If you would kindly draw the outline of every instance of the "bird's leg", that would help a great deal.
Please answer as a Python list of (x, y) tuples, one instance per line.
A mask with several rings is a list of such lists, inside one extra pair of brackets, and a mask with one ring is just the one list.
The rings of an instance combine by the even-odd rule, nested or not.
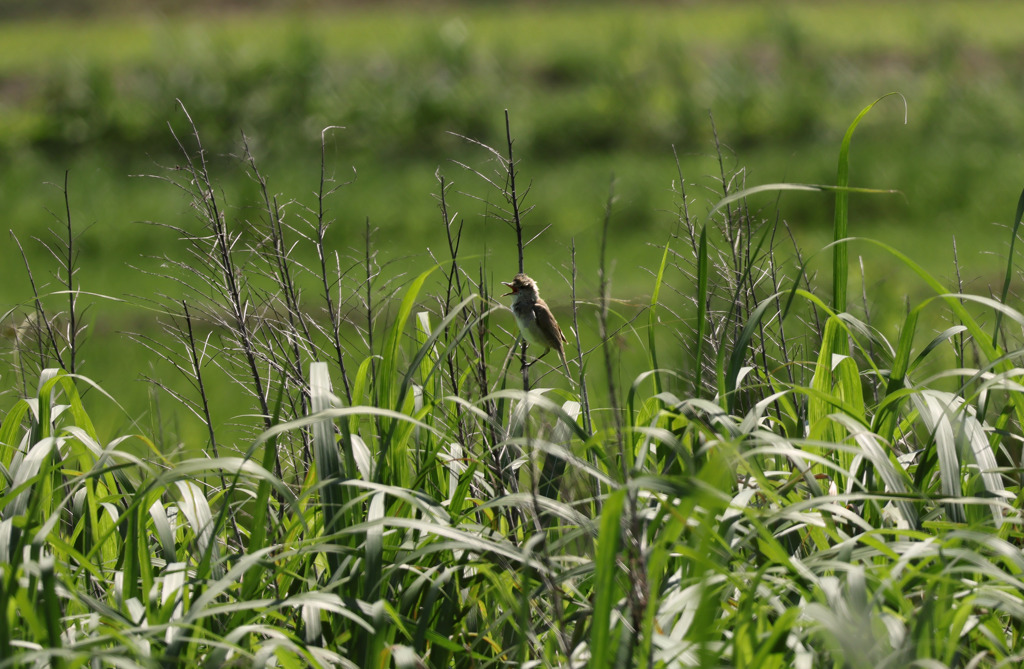
[(552, 349), (549, 348), (545, 349), (543, 353), (542, 353), (529, 363), (531, 366), (545, 356)]
[(548, 348), (543, 351), (544, 352), (535, 358), (531, 361), (522, 364), (521, 369), (530, 367), (538, 361), (552, 349)]

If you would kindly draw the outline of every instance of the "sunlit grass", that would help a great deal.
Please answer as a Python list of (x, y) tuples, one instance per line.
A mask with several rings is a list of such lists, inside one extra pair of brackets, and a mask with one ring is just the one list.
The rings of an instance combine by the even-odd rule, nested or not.
[[(908, 312), (874, 320), (848, 282), (847, 309), (837, 309), (845, 274), (828, 247), (818, 273), (793, 270), (791, 242), (750, 204), (772, 192), (818, 199), (844, 190), (788, 184), (726, 188), (710, 214), (691, 215), (677, 190), (676, 235), (652, 252), (647, 319), (602, 296), (565, 305), (560, 316), (570, 339), (572, 381), (543, 361), (533, 364), (524, 388), (507, 352), (514, 341), (508, 312), (494, 301), (488, 259), (459, 250), (460, 226), (489, 226), (514, 254), (515, 242), (501, 219), (522, 203), (510, 198), (504, 163), (483, 159), (460, 173), (465, 181), (492, 179), (481, 191), (456, 191), (437, 179), (435, 223), (446, 243), (425, 271), (383, 261), (373, 240), (350, 258), (328, 254), (318, 206), (293, 221), (267, 191), (255, 157), (247, 157), (259, 198), (247, 218), (221, 217), (225, 193), (207, 171), (199, 133), (185, 139), (184, 173), (171, 175), (200, 220), (175, 232), (155, 281), (188, 286), (181, 297), (157, 291), (144, 306), (163, 314), (159, 335), (135, 334), (161, 364), (154, 382), (164, 407), (192, 414), (205, 431), (175, 435), (147, 416), (102, 435), (89, 413), (118, 401), (88, 378), (51, 367), (92, 343), (25, 326), (10, 373), (25, 381), (0, 426), (0, 666), (112, 664), (147, 667), (259, 664), (358, 667), (418, 666), (685, 667), (899, 666), (929, 660), (946, 666), (1019, 665), (1024, 621), (1020, 451), (1024, 398), (1019, 360), (1024, 314), (983, 294), (954, 295), (911, 257), (881, 240), (859, 242), (877, 261), (903, 267), (928, 293), (907, 299)], [(833, 201), (839, 237), (857, 233), (859, 222), (842, 197)], [(41, 295), (37, 324), (60, 325), (60, 295)], [(215, 378), (236, 396), (229, 409), (209, 401)], [(529, 272), (546, 272), (543, 251), (526, 246)], [(844, 144), (839, 161), (840, 183), (849, 157)], [(114, 373), (136, 375), (141, 371), (123, 363)], [(552, 281), (545, 295), (571, 292)]]

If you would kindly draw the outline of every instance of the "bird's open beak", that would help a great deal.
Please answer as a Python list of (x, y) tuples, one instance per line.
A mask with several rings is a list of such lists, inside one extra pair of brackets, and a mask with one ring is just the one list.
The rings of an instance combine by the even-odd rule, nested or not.
[(502, 284), (509, 288), (511, 292), (503, 294), (502, 296), (506, 296), (513, 295), (517, 292), (517, 290), (512, 283), (506, 283), (502, 282)]

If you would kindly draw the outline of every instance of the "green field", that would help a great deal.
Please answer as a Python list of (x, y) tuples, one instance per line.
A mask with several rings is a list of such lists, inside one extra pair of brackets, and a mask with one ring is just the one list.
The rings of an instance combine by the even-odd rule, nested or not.
[[(680, 8), (505, 8), (409, 12), (356, 10), (299, 15), (231, 14), (221, 18), (127, 18), (5, 24), (0, 67), (6, 82), (0, 125), (5, 215), (19, 235), (51, 222), (45, 208), (60, 209), (60, 195), (42, 185), (71, 172), (73, 214), (100, 239), (82, 260), (104, 268), (95, 289), (117, 291), (120, 273), (107, 265), (144, 246), (148, 230), (131, 224), (138, 220), (180, 221), (184, 210), (174, 190), (128, 178), (130, 174), (157, 173), (178, 155), (166, 125), (185, 127), (174, 98), (182, 99), (214, 152), (239, 152), (239, 134), (245, 132), (276, 193), (306, 203), (318, 177), (319, 130), (329, 125), (346, 126), (329, 140), (329, 169), (344, 179), (354, 167), (361, 176), (334, 204), (337, 219), (360, 226), (367, 216), (386, 233), (414, 234), (417, 242), (437, 240), (428, 204), (437, 165), (467, 188), (475, 187), (448, 161), (482, 159), (445, 133), (460, 133), (496, 146), (503, 142), (503, 108), (510, 110), (522, 168), (533, 184), (534, 220), (552, 223), (553, 244), (589, 237), (599, 220), (608, 178), (615, 173), (624, 214), (657, 243), (672, 224), (673, 144), (697, 198), (719, 173), (707, 115), (713, 114), (733, 167), (744, 167), (748, 184), (778, 181), (829, 182), (835, 174), (834, 148), (855, 112), (884, 93), (899, 90), (908, 100), (908, 124), (897, 101), (870, 121), (854, 150), (854, 181), (860, 185), (899, 189), (906, 197), (853, 202), (858, 235), (885, 231), (895, 244), (929, 238), (918, 259), (948, 271), (952, 236), (957, 232), (967, 260), (1006, 241), (990, 224), (1007, 222), (1017, 183), (1012, 167), (1019, 155), (1018, 76), (1013, 65), (1015, 5), (1004, 3), (934, 3), (887, 8), (881, 23), (875, 6), (854, 7), (785, 5), (783, 12), (735, 2), (724, 9), (708, 5)], [(830, 203), (796, 198), (788, 215), (813, 246), (828, 237)], [(242, 207), (250, 194), (236, 168), (225, 165), (226, 187)], [(5, 262), (4, 285), (14, 285), (19, 262)], [(643, 252), (631, 249), (623, 259), (631, 265)], [(772, 216), (772, 202), (754, 202)]]
[[(1018, 666), (1024, 654), (1022, 499), (1019, 274), (1006, 266), (1023, 186), (1024, 4), (992, 1), (895, 3), (460, 4), (188, 13), (130, 12), (0, 22), (0, 214), (13, 235), (1, 246), (0, 541), (0, 665), (453, 667), (757, 667)], [(503, 286), (518, 270), (505, 116), (509, 119), (526, 272), (537, 279), (568, 337), (569, 380), (551, 354), (522, 375)], [(815, 191), (780, 184), (844, 185)]]

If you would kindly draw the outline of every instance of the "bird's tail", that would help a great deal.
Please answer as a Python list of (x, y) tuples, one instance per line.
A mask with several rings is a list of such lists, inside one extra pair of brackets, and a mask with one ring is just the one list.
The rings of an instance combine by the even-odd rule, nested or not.
[(572, 382), (573, 378), (571, 373), (567, 364), (567, 360), (563, 349), (559, 349), (558, 352), (565, 371), (568, 379)]

